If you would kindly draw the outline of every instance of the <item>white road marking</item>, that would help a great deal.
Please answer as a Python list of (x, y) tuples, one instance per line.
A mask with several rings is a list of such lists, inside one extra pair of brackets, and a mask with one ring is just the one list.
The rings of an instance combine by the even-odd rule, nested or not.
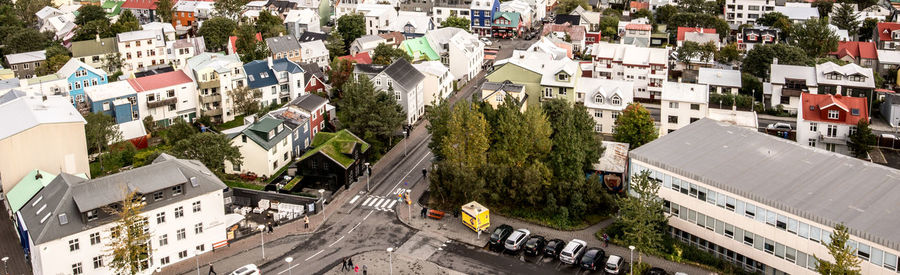
[(352, 229), (348, 231), (348, 234), (353, 232), (361, 223), (362, 222), (360, 222), (356, 224)]
[(301, 264), (297, 264), (293, 265), (289, 267), (287, 267), (289, 268), (278, 273), (277, 274), (279, 275), (285, 272), (287, 272), (295, 267), (299, 266)]
[(378, 207), (380, 208), (384, 208), (386, 209), (388, 204), (392, 201), (396, 202), (396, 200), (385, 200), (384, 203), (383, 203)]
[[(390, 189), (385, 195), (389, 195), (390, 193), (388, 192), (390, 192), (397, 188), (408, 176), (412, 171), (413, 170), (409, 170), (397, 183), (397, 184)], [(413, 166), (416, 167), (426, 158), (432, 153), (429, 151)]]
[(397, 202), (396, 200), (393, 200), (388, 206), (387, 208), (390, 209), (392, 209)]
[(370, 210), (369, 214), (368, 214), (362, 219), (365, 220), (374, 212), (374, 210)]
[(328, 246), (330, 247), (334, 246), (336, 244), (344, 238), (344, 236), (341, 236), (341, 237), (330, 245)]
[(367, 205), (370, 201), (374, 199), (374, 197), (368, 197), (362, 204), (363, 206)]
[(360, 195), (356, 195), (349, 203), (350, 204), (352, 204), (356, 202), (360, 197)]
[(323, 249), (309, 257), (305, 259), (305, 261), (309, 261), (312, 258), (318, 255), (323, 252), (324, 252), (324, 249)]

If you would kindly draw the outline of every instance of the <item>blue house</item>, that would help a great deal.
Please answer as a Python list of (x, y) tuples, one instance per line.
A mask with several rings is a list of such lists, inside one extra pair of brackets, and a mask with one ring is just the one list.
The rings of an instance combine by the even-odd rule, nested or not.
[(83, 92), (86, 98), (86, 105), (89, 106), (91, 112), (107, 114), (115, 118), (117, 124), (140, 119), (139, 110), (137, 97), (137, 93), (127, 81), (118, 81), (110, 83), (83, 88)]
[(72, 97), (76, 107), (85, 107), (86, 101), (84, 89), (86, 87), (101, 85), (108, 83), (107, 73), (101, 69), (97, 69), (82, 62), (72, 57), (56, 74), (62, 79), (67, 79), (69, 94)]
[(275, 59), (268, 58), (263, 60), (257, 60), (244, 64), (244, 69), (247, 79), (249, 88), (258, 90), (261, 94), (257, 98), (262, 106), (286, 103), (304, 93), (304, 73), (303, 69), (295, 63), (285, 58)]
[(494, 17), (495, 13), (499, 12), (500, 8), (500, 4), (499, 0), (473, 0), (470, 6), (471, 16), (470, 14), (471, 29), (473, 33), (483, 37), (491, 36), (492, 21)]
[(269, 112), (266, 116), (282, 120), (285, 126), (292, 131), (291, 137), (293, 146), (292, 151), (294, 156), (299, 156), (309, 148), (311, 143), (309, 122), (310, 118), (309, 113), (294, 106), (288, 106)]

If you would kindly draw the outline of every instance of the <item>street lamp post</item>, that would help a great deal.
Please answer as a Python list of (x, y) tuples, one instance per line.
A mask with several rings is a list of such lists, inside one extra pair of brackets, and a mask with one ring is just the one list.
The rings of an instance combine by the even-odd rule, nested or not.
[(265, 225), (261, 224), (257, 227), (260, 231), (261, 241), (261, 245), (262, 251), (261, 249), (262, 255), (262, 259), (265, 259), (265, 248), (264, 243)]
[(325, 201), (326, 201), (324, 195), (325, 189), (319, 189), (318, 192), (321, 195), (319, 196), (322, 200), (322, 210), (324, 213)]
[(365, 162), (364, 164), (366, 168), (366, 172), (367, 176), (366, 178), (367, 184), (367, 192), (371, 191), (370, 190), (370, 186), (369, 183), (371, 175), (370, 164), (369, 162)]
[(197, 271), (197, 275), (200, 275), (199, 256), (201, 251), (198, 249), (196, 249), (195, 252), (195, 260)]
[(292, 275), (292, 268), (291, 263), (293, 260), (293, 258), (292, 257), (288, 257), (284, 259), (286, 261), (288, 265), (288, 269), (289, 275)]
[(8, 268), (8, 263), (9, 257), (6, 257), (6, 256), (1, 259), (4, 264), (4, 271), (5, 275), (9, 275)]
[(392, 255), (393, 249), (394, 248), (390, 247), (386, 249), (389, 255), (389, 256), (390, 274), (392, 275)]
[(630, 263), (630, 270), (629, 268), (630, 274), (634, 275), (633, 274), (633, 252), (635, 248), (633, 245), (628, 247), (630, 251), (630, 260), (629, 265)]
[(404, 156), (407, 156), (408, 154), (408, 150), (407, 143), (408, 145), (409, 132), (406, 130), (404, 130), (403, 133), (405, 137), (403, 142), (404, 144)]

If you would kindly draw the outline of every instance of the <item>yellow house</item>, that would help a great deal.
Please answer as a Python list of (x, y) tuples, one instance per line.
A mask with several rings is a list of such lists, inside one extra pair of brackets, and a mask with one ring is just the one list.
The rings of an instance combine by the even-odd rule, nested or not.
[(511, 81), (507, 80), (501, 82), (486, 82), (481, 85), (481, 95), (482, 101), (486, 102), (496, 109), (501, 105), (502, 105), (507, 97), (511, 97), (519, 106), (520, 111), (522, 112), (526, 111), (528, 95), (525, 91), (525, 85), (512, 83)]

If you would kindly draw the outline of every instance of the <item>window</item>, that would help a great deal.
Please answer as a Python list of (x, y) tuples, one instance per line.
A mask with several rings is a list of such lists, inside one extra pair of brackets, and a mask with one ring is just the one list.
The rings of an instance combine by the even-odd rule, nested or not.
[(100, 243), (101, 241), (100, 233), (99, 232), (95, 232), (95, 233), (90, 234), (90, 241), (91, 245), (95, 245)]
[(166, 265), (170, 263), (170, 259), (167, 255), (167, 257), (164, 257), (160, 259), (160, 265)]
[(826, 136), (829, 137), (836, 137), (837, 135), (837, 126), (835, 125), (827, 125), (827, 129)]
[(770, 254), (774, 254), (774, 241), (767, 239), (765, 241), (764, 247), (764, 251)]
[(693, 110), (700, 110), (700, 105), (698, 104), (690, 104), (690, 109)]
[(174, 214), (175, 212), (175, 219), (183, 217), (184, 215), (183, 207), (182, 206), (178, 206), (180, 207), (175, 208)]
[(167, 234), (164, 234), (159, 237), (159, 246), (164, 246), (168, 244), (168, 239)]
[(598, 94), (594, 96), (594, 102), (600, 104), (601, 104), (605, 101), (604, 100), (603, 96)]
[(76, 251), (80, 249), (79, 240), (77, 239), (72, 239), (74, 240), (69, 240), (69, 245), (70, 251)]
[(602, 125), (598, 124), (596, 125), (595, 126), (595, 132), (602, 132)]
[(568, 81), (568, 75), (564, 73), (561, 73), (557, 75), (558, 82), (559, 81)]
[(858, 257), (864, 260), (869, 260), (871, 255), (871, 247), (868, 245), (861, 243), (860, 242), (857, 249), (857, 253)]
[(669, 102), (669, 108), (677, 109), (679, 106), (678, 102)]
[(203, 233), (203, 228), (202, 223), (197, 223), (194, 228), (195, 230), (195, 234), (199, 234)]
[(176, 196), (182, 194), (182, 186), (180, 185), (176, 185), (171, 188), (173, 193), (173, 196)]
[(98, 211), (96, 210), (91, 210), (86, 213), (87, 219), (88, 221), (92, 221), (97, 219), (98, 217)]
[(855, 126), (850, 126), (849, 129), (849, 135), (852, 135), (856, 133), (857, 127)]
[(93, 265), (94, 269), (95, 269), (99, 268), (103, 266), (103, 263), (102, 256), (95, 256), (97, 257), (93, 257)]
[(614, 105), (619, 105), (621, 104), (621, 100), (618, 96), (614, 96), (611, 101), (612, 101), (613, 106)]
[(811, 226), (810, 227), (810, 234), (809, 239), (816, 242), (819, 242), (821, 237), (821, 229)]
[(816, 139), (812, 138), (808, 139), (808, 145), (812, 147), (815, 147), (816, 145)]
[(543, 96), (546, 98), (552, 98), (552, 93), (553, 89), (549, 87), (545, 87), (544, 90)]
[(167, 93), (167, 97), (175, 97), (175, 91), (173, 90), (168, 90)]
[(678, 123), (678, 117), (676, 116), (668, 116), (668, 123)]
[(195, 201), (197, 202), (193, 202), (192, 206), (193, 208), (193, 212), (196, 213), (201, 211), (201, 202), (199, 201)]
[(160, 224), (165, 223), (165, 212), (161, 212), (156, 214), (156, 218), (157, 224)]
[(163, 193), (162, 191), (158, 191), (153, 194), (153, 199), (156, 201), (161, 200), (163, 197)]
[(197, 246), (196, 245), (195, 250), (196, 250), (200, 252), (206, 251), (205, 250), (205, 245), (202, 244)]
[(72, 273), (76, 275), (83, 274), (82, 264), (79, 262), (80, 263), (72, 264)]
[(816, 132), (817, 130), (817, 123), (810, 123), (810, 131), (812, 132)]
[(602, 118), (602, 111), (595, 111), (594, 114), (594, 116), (598, 118)]
[(394, 93), (395, 95), (395, 99), (399, 101), (401, 100), (401, 93), (399, 91), (395, 91)]
[(188, 255), (187, 250), (185, 250), (178, 253), (179, 260), (180, 259), (182, 259), (187, 257)]
[(828, 119), (838, 119), (839, 117), (839, 111), (835, 110), (829, 110), (828, 113)]
[(177, 240), (182, 240), (186, 238), (186, 230), (183, 228), (177, 230), (176, 235)]

